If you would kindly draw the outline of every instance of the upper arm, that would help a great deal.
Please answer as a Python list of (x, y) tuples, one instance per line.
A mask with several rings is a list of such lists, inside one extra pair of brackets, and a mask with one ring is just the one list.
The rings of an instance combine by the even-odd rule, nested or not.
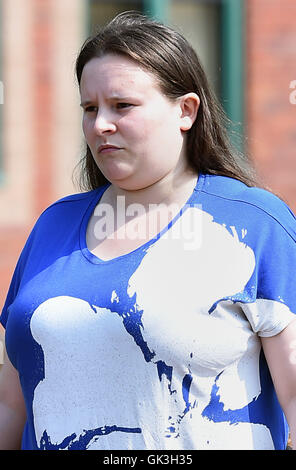
[(1, 367), (4, 361), (4, 330), (1, 324), (0, 325), (0, 370), (1, 372)]
[(22, 392), (18, 374), (16, 370), (10, 361), (7, 354), (6, 350), (4, 345), (4, 362), (1, 368), (0, 373), (0, 401), (3, 405), (7, 406), (17, 413), (20, 417), (24, 419), (26, 415), (25, 406), (24, 400)]
[(284, 413), (291, 401), (296, 399), (296, 320), (294, 320), (277, 335), (270, 337), (261, 337), (262, 346), (268, 365), (279, 401), (284, 411)]
[(25, 405), (19, 379), (17, 372), (9, 360), (5, 349), (4, 354), (4, 363), (0, 371), (0, 450), (20, 450), (21, 446), (22, 435), (26, 419), (26, 414)]

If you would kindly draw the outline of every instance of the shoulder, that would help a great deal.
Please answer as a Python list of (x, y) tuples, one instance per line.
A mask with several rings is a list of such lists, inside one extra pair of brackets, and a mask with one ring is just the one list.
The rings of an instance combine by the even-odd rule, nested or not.
[(84, 217), (91, 205), (96, 203), (105, 187), (101, 187), (95, 190), (83, 193), (72, 194), (62, 198), (54, 202), (43, 211), (36, 221), (29, 236), (29, 240), (33, 241), (42, 239), (55, 240), (63, 237), (79, 227)]
[(66, 211), (76, 207), (83, 206), (87, 205), (99, 192), (100, 188), (95, 190), (82, 193), (78, 193), (69, 195), (59, 199), (46, 208), (41, 215), (51, 212), (62, 210)]
[(288, 235), (296, 241), (296, 218), (290, 207), (279, 197), (267, 190), (259, 187), (250, 187), (238, 180), (228, 177), (212, 175), (204, 175), (204, 180), (200, 191), (207, 197), (215, 200), (216, 206), (219, 200), (219, 206), (224, 208), (225, 212), (230, 212), (234, 218), (247, 220), (248, 224), (257, 225), (257, 229), (261, 229), (263, 225), (285, 231)]
[(58, 219), (64, 220), (72, 217), (78, 218), (83, 215), (89, 206), (94, 200), (94, 199), (98, 200), (100, 196), (103, 192), (106, 187), (106, 185), (97, 189), (90, 191), (82, 193), (78, 193), (66, 196), (56, 201), (49, 206), (43, 211), (39, 217), (37, 222), (40, 223), (47, 220), (53, 219), (57, 220)]

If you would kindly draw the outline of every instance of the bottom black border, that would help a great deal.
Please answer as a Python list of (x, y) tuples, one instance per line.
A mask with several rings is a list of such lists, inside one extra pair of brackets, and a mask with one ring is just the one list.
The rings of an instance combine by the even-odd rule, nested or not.
[(201, 458), (206, 458), (208, 463), (217, 459), (222, 462), (224, 461), (229, 463), (234, 456), (233, 454), (237, 453), (247, 462), (248, 458), (252, 460), (259, 457), (270, 458), (281, 457), (285, 459), (289, 458), (293, 458), (293, 452), (281, 451), (244, 451), (218, 450), (212, 451), (208, 450), (164, 451), (131, 451), (125, 450), (119, 451), (115, 450), (109, 451), (98, 451), (93, 450), (89, 451), (0, 451), (0, 458), (9, 458), (9, 465), (13, 461), (20, 459), (22, 463), (43, 459), (47, 461), (67, 460), (68, 463), (89, 463), (100, 466), (100, 469), (111, 467), (131, 469), (140, 469), (146, 467), (165, 467), (171, 465), (177, 466), (182, 468), (202, 465)]

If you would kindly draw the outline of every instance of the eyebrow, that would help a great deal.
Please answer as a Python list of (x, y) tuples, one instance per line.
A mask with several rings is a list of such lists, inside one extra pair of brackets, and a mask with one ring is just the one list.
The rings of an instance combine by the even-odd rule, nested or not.
[(81, 102), (80, 105), (82, 107), (86, 107), (84, 106), (88, 105), (92, 103), (91, 101), (87, 100), (88, 101)]
[[(138, 97), (124, 96), (114, 95), (110, 97), (110, 100), (119, 101), (123, 101), (136, 100), (137, 98)], [(82, 102), (81, 102), (80, 106), (83, 107), (84, 107), (90, 104), (93, 104), (93, 101), (89, 100), (87, 100)]]

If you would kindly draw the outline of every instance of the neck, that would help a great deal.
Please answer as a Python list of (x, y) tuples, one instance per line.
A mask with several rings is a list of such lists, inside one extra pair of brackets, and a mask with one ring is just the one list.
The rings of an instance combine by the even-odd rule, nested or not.
[(197, 178), (197, 174), (189, 170), (183, 172), (180, 174), (172, 174), (170, 173), (147, 187), (135, 190), (129, 190), (123, 189), (113, 184), (109, 188), (109, 198), (115, 202), (118, 196), (124, 196), (126, 206), (135, 203), (143, 205), (146, 209), (151, 204), (167, 204), (167, 205), (178, 202), (181, 204), (185, 203), (192, 192), (195, 186)]

